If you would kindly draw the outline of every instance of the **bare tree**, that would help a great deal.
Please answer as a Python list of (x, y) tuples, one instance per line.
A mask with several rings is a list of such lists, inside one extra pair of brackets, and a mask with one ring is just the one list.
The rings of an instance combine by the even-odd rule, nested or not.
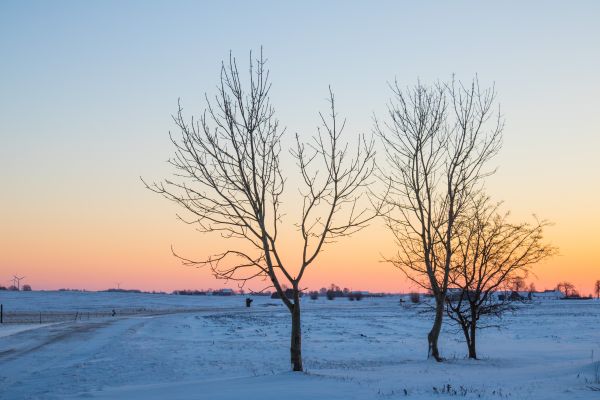
[(525, 290), (526, 286), (525, 278), (522, 276), (513, 276), (510, 281), (510, 285), (512, 290), (516, 292), (520, 292)]
[(388, 227), (394, 235), (399, 249), (396, 255), (386, 259), (404, 272), (408, 278), (431, 292), (435, 300), (435, 316), (432, 328), (428, 334), (429, 354), (438, 361), (442, 360), (438, 347), (456, 233), (455, 222), (464, 212), (465, 204), (479, 189), (479, 182), (493, 171), (485, 171), (484, 167), (500, 148), (503, 123), (499, 112), (494, 114), (495, 89), (481, 89), (476, 78), (467, 87), (453, 79), (450, 84), (437, 84), (430, 87), (419, 83), (413, 88), (401, 89), (396, 81), (391, 87), (395, 97), (388, 106), (388, 119), (385, 123), (375, 122), (375, 131), (382, 140), (385, 148), (388, 168), (382, 175), (389, 186), (389, 192), (385, 198), (388, 208), (385, 218)]
[(599, 298), (600, 300), (600, 280), (597, 280), (595, 283), (594, 288), (594, 292), (598, 300)]
[(566, 298), (571, 297), (575, 297), (579, 296), (579, 294), (575, 287), (572, 283), (565, 281), (557, 284), (556, 289), (557, 290), (563, 293)]
[(496, 325), (480, 322), (481, 317), (500, 317), (505, 311), (513, 309), (514, 297), (509, 295), (497, 296), (498, 292), (512, 287), (514, 289), (515, 282), (524, 282), (524, 278), (535, 264), (554, 254), (556, 249), (543, 242), (543, 231), (549, 222), (536, 220), (532, 223), (512, 223), (508, 221), (509, 214), (499, 214), (497, 204), (491, 204), (489, 198), (481, 196), (474, 201), (473, 207), (457, 221), (458, 245), (453, 260), (454, 267), (450, 273), (450, 286), (459, 290), (458, 294), (446, 300), (448, 316), (457, 323), (464, 335), (467, 345), (469, 358), (477, 359), (476, 344), (476, 330)]
[[(199, 261), (177, 256), (187, 265), (209, 267), (217, 278), (237, 281), (241, 288), (251, 279), (260, 278), (268, 280), (291, 314), (291, 361), (294, 371), (302, 371), (300, 283), (308, 267), (313, 264), (325, 245), (362, 229), (376, 214), (361, 201), (374, 166), (374, 144), (361, 135), (356, 146), (351, 149), (340, 139), (346, 122), (340, 121), (335, 106), (335, 98), (330, 88), (328, 114), (320, 114), (321, 126), (308, 143), (297, 135), (292, 153), (298, 165), (303, 187), (299, 221), (296, 225), (300, 233), (300, 264), (294, 267), (285, 261), (280, 249), (278, 236), (283, 219), (281, 207), (285, 181), (280, 160), (282, 130), (269, 99), (270, 81), (262, 52), (256, 61), (250, 56), (248, 87), (243, 84), (235, 58), (231, 56), (227, 64), (223, 63), (217, 95), (211, 100), (206, 96), (207, 108), (199, 119), (185, 120), (181, 104), (173, 118), (180, 131), (179, 137), (170, 136), (176, 151), (170, 162), (175, 169), (177, 179), (145, 185), (151, 190), (182, 206), (190, 217), (177, 216), (184, 222), (195, 225), (200, 232), (218, 232), (233, 246), (224, 252)], [(293, 294), (291, 299), (284, 294), (284, 284), (289, 285)]]
[(412, 303), (417, 304), (421, 302), (421, 296), (419, 292), (411, 292), (410, 294), (409, 292), (409, 297)]

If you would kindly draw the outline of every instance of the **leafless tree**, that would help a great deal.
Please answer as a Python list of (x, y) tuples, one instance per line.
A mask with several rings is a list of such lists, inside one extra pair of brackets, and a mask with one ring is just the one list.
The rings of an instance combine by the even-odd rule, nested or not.
[[(251, 279), (261, 278), (269, 281), (291, 314), (291, 361), (294, 371), (302, 371), (300, 285), (303, 276), (327, 244), (362, 229), (377, 213), (364, 199), (374, 165), (374, 142), (360, 135), (357, 145), (351, 147), (340, 139), (346, 123), (338, 118), (334, 96), (330, 88), (328, 114), (320, 114), (321, 126), (309, 141), (305, 141), (297, 134), (291, 152), (297, 163), (301, 177), (299, 221), (296, 225), (300, 233), (299, 251), (301, 255), (299, 265), (289, 265), (280, 250), (280, 228), (283, 223), (282, 200), (285, 184), (280, 155), (284, 130), (280, 126), (269, 98), (271, 84), (262, 52), (255, 61), (250, 53), (249, 83), (242, 82), (236, 61), (232, 56), (222, 65), (217, 94), (212, 100), (206, 96), (207, 108), (199, 119), (185, 120), (181, 104), (173, 118), (180, 132), (178, 137), (170, 136), (176, 151), (170, 163), (176, 170), (176, 178), (145, 186), (183, 207), (189, 216), (178, 216), (182, 221), (196, 226), (199, 232), (219, 232), (231, 245), (230, 249), (202, 260), (194, 260), (177, 255), (185, 265), (210, 267), (215, 277), (235, 281), (242, 287)], [(293, 293), (291, 300), (284, 293), (284, 284), (289, 285)]]
[(579, 296), (579, 294), (575, 287), (572, 283), (565, 281), (557, 284), (556, 289), (557, 290), (563, 293), (567, 298), (570, 297), (574, 297)]
[(412, 303), (417, 304), (421, 302), (421, 296), (419, 292), (411, 292), (410, 294), (409, 292), (409, 297)]
[(485, 170), (486, 164), (500, 149), (503, 124), (500, 112), (494, 112), (495, 88), (481, 89), (476, 78), (467, 86), (453, 79), (450, 83), (427, 86), (420, 83), (411, 88), (401, 89), (396, 81), (391, 87), (394, 97), (388, 107), (388, 121), (381, 123), (375, 120), (375, 131), (382, 140), (385, 148), (388, 168), (381, 174), (389, 186), (388, 194), (385, 198), (388, 207), (385, 219), (388, 227), (394, 235), (399, 249), (396, 255), (386, 259), (406, 274), (408, 278), (432, 293), (435, 300), (435, 318), (428, 336), (429, 349), (427, 353), (438, 361), (442, 360), (438, 347), (456, 233), (455, 221), (463, 214), (466, 202), (479, 190), (481, 180), (492, 172)]
[(526, 286), (525, 278), (522, 276), (513, 276), (510, 281), (510, 285), (512, 290), (516, 292), (521, 292), (525, 290)]
[(600, 280), (597, 280), (595, 283), (594, 288), (594, 292), (598, 300), (599, 298), (600, 300)]
[[(476, 330), (496, 325), (480, 322), (481, 317), (500, 317), (505, 311), (513, 309), (514, 297), (506, 294), (511, 292), (505, 289), (514, 288), (514, 282), (524, 282), (524, 278), (534, 265), (555, 253), (555, 248), (543, 242), (543, 231), (549, 222), (536, 220), (532, 223), (511, 223), (508, 219), (509, 214), (499, 214), (497, 204), (491, 204), (489, 198), (482, 196), (476, 199), (473, 204), (457, 223), (457, 250), (452, 260), (455, 267), (451, 269), (449, 280), (452, 288), (459, 290), (455, 296), (446, 298), (447, 315), (458, 324), (466, 340), (469, 358), (477, 359), (476, 344)], [(504, 289), (505, 295), (497, 296)]]

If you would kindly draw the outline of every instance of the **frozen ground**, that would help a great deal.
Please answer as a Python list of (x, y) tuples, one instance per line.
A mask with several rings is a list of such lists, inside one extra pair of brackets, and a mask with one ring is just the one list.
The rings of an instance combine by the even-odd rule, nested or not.
[(137, 294), (44, 292), (20, 293), (0, 293), (0, 301), (6, 308), (27, 311), (47, 310), (64, 311), (135, 307), (156, 310), (200, 310), (170, 314), (106, 318), (42, 325), (0, 325), (0, 399), (68, 398), (123, 399), (393, 399), (481, 398), (486, 399), (600, 399), (600, 384), (593, 382), (600, 377), (600, 301), (555, 301), (523, 306), (519, 312), (505, 318), (502, 330), (493, 329), (480, 332), (479, 361), (466, 360), (462, 337), (449, 326), (445, 327), (441, 348), (448, 360), (441, 364), (426, 360), (426, 333), (430, 325), (430, 316), (413, 307), (399, 306), (397, 296), (350, 303), (347, 299), (304, 301), (303, 327), (304, 331), (303, 353), (306, 374), (289, 373), (289, 317), (286, 310), (275, 300), (257, 297), (251, 309), (243, 307), (244, 297), (197, 297)]

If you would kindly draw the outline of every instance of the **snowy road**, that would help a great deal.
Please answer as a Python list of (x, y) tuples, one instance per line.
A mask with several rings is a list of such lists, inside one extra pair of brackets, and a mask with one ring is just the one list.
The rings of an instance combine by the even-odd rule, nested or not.
[[(600, 357), (600, 302), (589, 302), (528, 305), (515, 315), (506, 317), (504, 329), (482, 331), (480, 335), (480, 361), (464, 360), (465, 348), (460, 336), (447, 326), (441, 348), (448, 361), (441, 365), (425, 359), (426, 345), (424, 340), (429, 324), (429, 316), (414, 308), (399, 306), (396, 299), (368, 299), (359, 303), (344, 300), (305, 302), (304, 319), (304, 360), (307, 374), (289, 373), (289, 317), (286, 310), (270, 299), (258, 298), (251, 309), (240, 307), (241, 299), (205, 299), (207, 311), (126, 318), (109, 318), (48, 325), (4, 336), (0, 327), (0, 399), (61, 399), (66, 398), (129, 399), (280, 399), (282, 395), (287, 399), (453, 398), (518, 399), (600, 399), (593, 382)], [(223, 307), (237, 307), (237, 311), (224, 311)]]

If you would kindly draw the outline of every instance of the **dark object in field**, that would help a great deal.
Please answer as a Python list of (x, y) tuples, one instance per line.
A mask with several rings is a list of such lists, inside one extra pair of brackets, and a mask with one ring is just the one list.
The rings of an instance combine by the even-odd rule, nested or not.
[(112, 311), (112, 316), (114, 317), (116, 314), (116, 312), (114, 308)]
[(253, 299), (249, 298), (246, 298), (245, 303), (246, 303), (246, 307), (250, 307), (252, 302), (253, 302)]

